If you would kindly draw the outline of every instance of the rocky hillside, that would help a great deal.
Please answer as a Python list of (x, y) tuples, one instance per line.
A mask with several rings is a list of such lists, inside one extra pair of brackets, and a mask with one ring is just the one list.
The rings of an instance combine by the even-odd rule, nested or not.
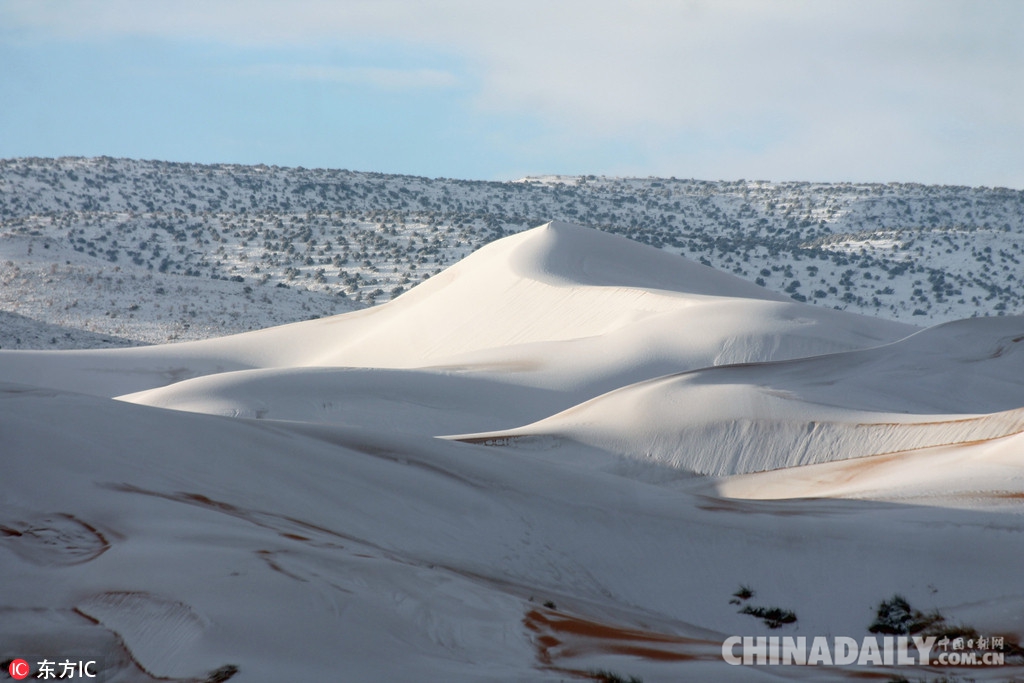
[(202, 338), (347, 311), (387, 301), (496, 238), (556, 219), (617, 233), (730, 272), (801, 301), (925, 325), (963, 317), (1023, 313), (1024, 192), (1005, 189), (886, 184), (777, 183), (757, 181), (714, 182), (660, 178), (542, 177), (503, 182), (433, 179), (336, 170), (225, 165), (201, 165), (103, 158), (0, 159), (0, 311), (5, 313), (0, 343), (5, 348), (61, 348)]

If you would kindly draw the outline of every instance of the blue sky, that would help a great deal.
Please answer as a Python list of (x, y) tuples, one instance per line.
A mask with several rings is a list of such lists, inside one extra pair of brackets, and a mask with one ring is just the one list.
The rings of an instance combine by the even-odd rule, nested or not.
[(722, 179), (912, 182), (1024, 187), (1024, 4), (1015, 0), (978, 2), (883, 0), (718, 0), (712, 1), (443, 0), (0, 0), (0, 157), (98, 155), (199, 162), (260, 163), (479, 179), (508, 179), (530, 174), (649, 175)]

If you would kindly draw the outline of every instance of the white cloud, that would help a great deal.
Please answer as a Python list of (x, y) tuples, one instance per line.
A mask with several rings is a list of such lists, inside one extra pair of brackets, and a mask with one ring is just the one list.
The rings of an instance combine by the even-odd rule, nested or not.
[[(1024, 50), (1018, 28), (1024, 24), (1024, 4), (1012, 0), (981, 3), (958, 0), (726, 0), (681, 2), (597, 0), (521, 0), (517, 2), (386, 0), (146, 0), (8, 0), (0, 9), (2, 22), (25, 33), (91, 40), (126, 34), (221, 42), (235, 45), (308, 47), (353, 44), (393, 45), (455, 57), (472, 76), (477, 89), (472, 99), (480, 114), (527, 115), (573, 139), (629, 141), (650, 149), (652, 164), (674, 155), (678, 168), (688, 162), (684, 143), (659, 147), (662, 140), (697, 141), (737, 164), (762, 165), (776, 177), (833, 164), (860, 178), (894, 170), (922, 177), (931, 164), (949, 164), (987, 154), (994, 164), (1011, 165), (1002, 150), (1024, 148)], [(457, 78), (444, 70), (358, 67), (278, 67), (281, 75), (393, 87), (451, 87)]]

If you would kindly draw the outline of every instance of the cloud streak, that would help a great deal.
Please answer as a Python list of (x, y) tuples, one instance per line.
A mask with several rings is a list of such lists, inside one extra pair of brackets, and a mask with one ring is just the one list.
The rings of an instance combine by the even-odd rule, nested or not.
[(437, 69), (418, 68), (406, 69), (396, 68), (295, 64), (264, 64), (241, 68), (233, 72), (239, 75), (256, 78), (270, 78), (361, 86), (368, 86), (393, 91), (411, 89), (450, 89), (459, 86), (459, 78), (453, 73)]

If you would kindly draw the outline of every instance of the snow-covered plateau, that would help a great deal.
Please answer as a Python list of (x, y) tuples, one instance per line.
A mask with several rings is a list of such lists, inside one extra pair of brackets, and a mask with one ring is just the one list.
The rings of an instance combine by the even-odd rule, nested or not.
[[(579, 178), (480, 184), (330, 172), (75, 159), (2, 161), (0, 186), (6, 327), (0, 369), (0, 662), (26, 661), (35, 678), (43, 662), (91, 662), (98, 681), (663, 681), (1003, 681), (1024, 679), (1024, 324), (1013, 270), (1022, 236), (1020, 192), (955, 188), (834, 186)], [(871, 653), (806, 660), (810, 642), (875, 642), (927, 642), (927, 661)], [(599, 227), (631, 225), (608, 198), (608, 221), (593, 220), (608, 195), (648, 216), (632, 237), (555, 220), (524, 224), (538, 211), (571, 206)], [(722, 240), (755, 224), (769, 202), (778, 214), (797, 203), (795, 236), (767, 221), (744, 250)], [(804, 664), (742, 663), (746, 638), (754, 649), (804, 648)], [(846, 267), (855, 272), (833, 297), (793, 296)], [(927, 288), (928, 308), (906, 288), (937, 273), (961, 293)], [(927, 227), (928, 205), (955, 218), (907, 236), (906, 208)], [(901, 292), (877, 307), (865, 298), (866, 275)], [(316, 178), (342, 179), (354, 208), (341, 210)], [(706, 245), (713, 268), (688, 258), (689, 240)], [(676, 219), (656, 238), (649, 230), (677, 200)], [(806, 283), (788, 292), (785, 268)], [(904, 208), (882, 210), (902, 195)]]

